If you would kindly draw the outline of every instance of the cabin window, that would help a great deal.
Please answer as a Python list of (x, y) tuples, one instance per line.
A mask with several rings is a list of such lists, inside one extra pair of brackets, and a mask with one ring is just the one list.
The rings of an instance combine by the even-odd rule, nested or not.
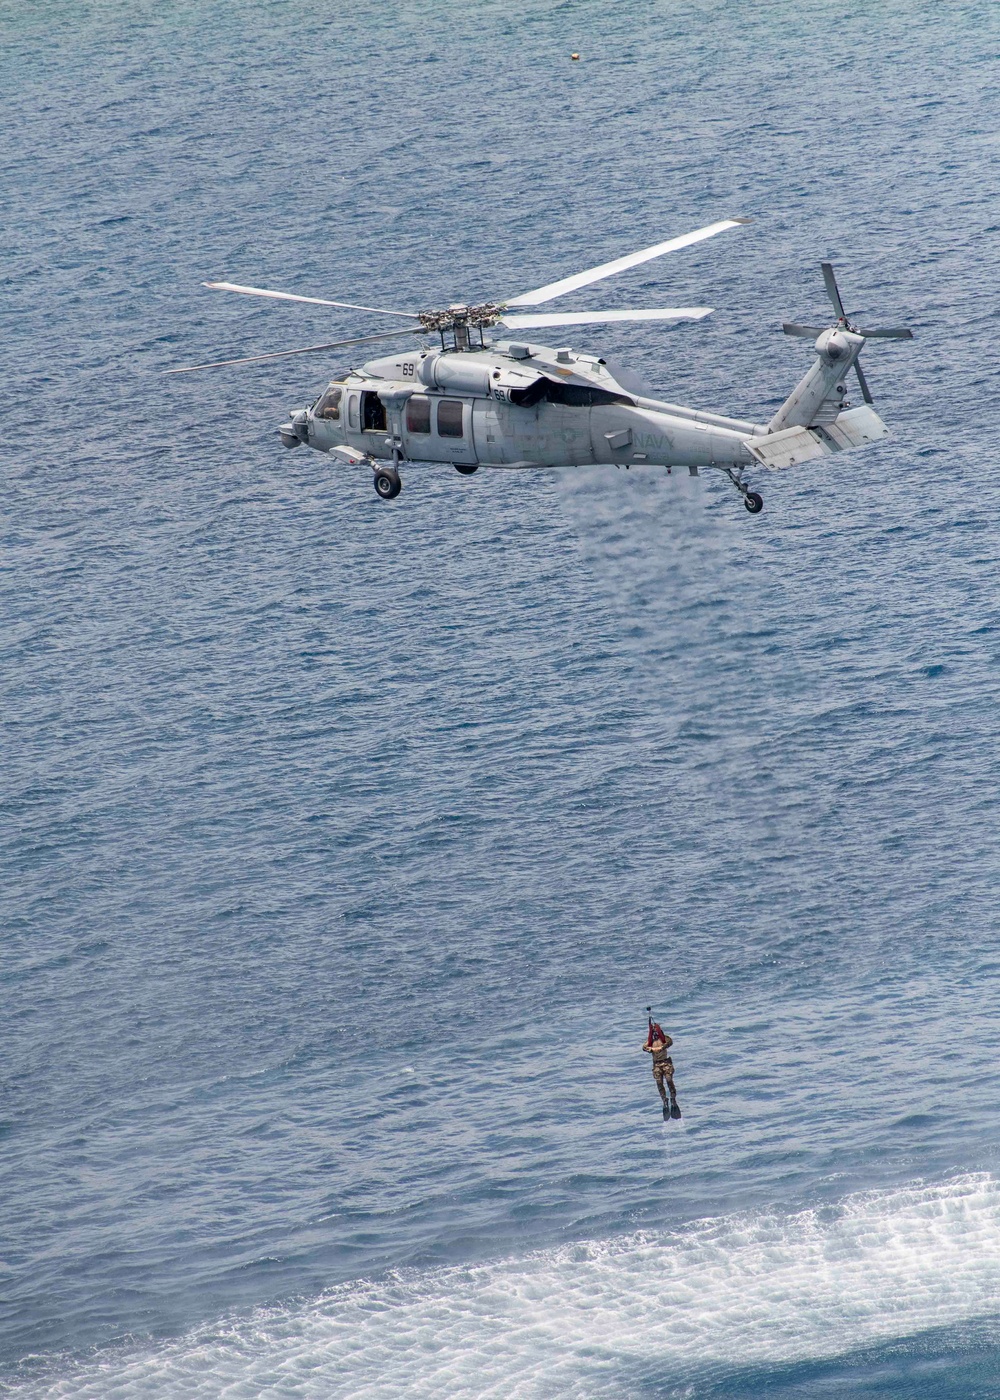
[(348, 399), (348, 421), (350, 429), (357, 430), (359, 427), (359, 418), (358, 397), (357, 393), (351, 393)]
[(386, 432), (386, 414), (385, 407), (375, 391), (364, 391), (362, 395), (362, 426), (364, 431), (377, 432)]
[(463, 437), (463, 401), (443, 399), (438, 403), (437, 424), (438, 435), (442, 437)]
[(429, 434), (431, 430), (431, 400), (423, 395), (414, 395), (407, 400), (406, 411), (406, 427), (409, 432), (419, 434)]
[(314, 413), (315, 417), (332, 420), (339, 420), (341, 415), (341, 404), (343, 389), (339, 386), (331, 386), (323, 395), (316, 406)]

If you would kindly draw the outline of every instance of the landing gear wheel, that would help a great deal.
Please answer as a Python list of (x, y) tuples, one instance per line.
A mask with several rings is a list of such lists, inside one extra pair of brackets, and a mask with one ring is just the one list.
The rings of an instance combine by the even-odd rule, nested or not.
[(462, 475), (470, 476), (478, 470), (479, 464), (477, 463), (468, 464), (460, 463), (455, 463), (455, 469)]
[(374, 473), (374, 486), (377, 494), (384, 500), (391, 500), (398, 496), (402, 488), (402, 484), (398, 473), (392, 467), (379, 467)]
[(755, 514), (759, 513), (763, 510), (764, 502), (762, 496), (755, 492), (747, 492), (744, 498), (744, 506), (749, 513)]

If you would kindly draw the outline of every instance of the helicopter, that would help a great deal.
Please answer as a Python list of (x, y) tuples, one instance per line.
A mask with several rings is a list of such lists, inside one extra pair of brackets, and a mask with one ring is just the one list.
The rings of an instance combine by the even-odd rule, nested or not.
[[(374, 307), (225, 282), (203, 283), (212, 290), (402, 318), (407, 326), (367, 336), (170, 370), (176, 373), (247, 364), (410, 336), (420, 336), (422, 344), (337, 373), (311, 407), (299, 409), (278, 430), (285, 448), (309, 445), (347, 466), (371, 469), (376, 493), (387, 501), (400, 495), (402, 461), (451, 464), (460, 474), (471, 475), (482, 467), (512, 469), (568, 467), (595, 464), (689, 470), (716, 469), (728, 477), (752, 515), (763, 510), (763, 497), (749, 486), (747, 472), (757, 467), (772, 471), (872, 445), (890, 434), (877, 413), (858, 359), (867, 339), (911, 339), (912, 331), (903, 327), (863, 329), (845, 311), (831, 263), (819, 264), (837, 318), (831, 326), (782, 323), (785, 334), (814, 339), (816, 360), (766, 424), (682, 406), (653, 397), (638, 377), (598, 356), (535, 343), (522, 332), (545, 328), (633, 321), (696, 321), (710, 315), (710, 307), (655, 308), (567, 312), (529, 310), (576, 290), (751, 221), (730, 217), (527, 292), (479, 304), (455, 303), (442, 310), (417, 312)], [(845, 380), (853, 369), (864, 403), (851, 408)], [(516, 338), (493, 339), (496, 330)]]

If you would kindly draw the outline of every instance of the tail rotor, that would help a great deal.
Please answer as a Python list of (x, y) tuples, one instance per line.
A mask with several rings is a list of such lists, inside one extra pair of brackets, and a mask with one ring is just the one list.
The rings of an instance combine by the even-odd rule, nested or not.
[[(913, 339), (913, 332), (907, 327), (863, 328), (854, 323), (854, 312), (850, 315), (845, 311), (832, 264), (824, 261), (820, 265), (827, 294), (834, 308), (837, 318), (834, 329), (841, 329), (868, 339)], [(785, 334), (803, 338), (816, 339), (830, 327), (807, 325), (796, 323), (783, 323), (782, 328)], [(859, 364), (856, 359), (853, 367), (858, 379), (864, 401), (871, 406), (873, 399), (867, 381)]]

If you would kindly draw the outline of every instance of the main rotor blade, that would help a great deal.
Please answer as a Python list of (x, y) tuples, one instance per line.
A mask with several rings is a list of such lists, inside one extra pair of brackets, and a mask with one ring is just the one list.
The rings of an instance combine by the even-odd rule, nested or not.
[(743, 218), (734, 218), (717, 222), (688, 234), (674, 238), (539, 288), (507, 299), (504, 304), (508, 306), (526, 306), (537, 305), (665, 254), (683, 248), (750, 221)]
[(846, 319), (846, 313), (839, 292), (831, 262), (821, 262), (821, 268), (827, 292), (837, 314), (838, 319)]
[(347, 309), (354, 309), (388, 315), (399, 316), (415, 320), (419, 319), (416, 313), (411, 313), (310, 297), (267, 289), (263, 289), (224, 282), (206, 282), (201, 285), (211, 289), (303, 303)]
[(614, 310), (583, 312), (504, 315), (499, 324), (510, 328), (549, 327), (583, 324), (595, 324), (625, 321), (664, 321), (699, 320), (711, 313), (712, 308), (702, 307), (682, 308)]
[(856, 359), (854, 367), (865, 403), (872, 404), (874, 401), (869, 389), (868, 383), (860, 366), (860, 364)]
[(908, 328), (891, 328), (869, 329), (857, 328), (857, 334), (861, 335), (868, 339), (876, 338), (891, 339), (913, 339), (913, 332)]
[(782, 328), (785, 334), (805, 338), (816, 339), (823, 331), (827, 327), (818, 327), (805, 325), (794, 323), (783, 323)]
[(408, 328), (359, 338), (338, 341), (284, 351), (207, 363), (167, 370), (166, 374), (177, 374), (212, 368), (247, 364), (267, 360), (317, 352), (413, 334), (424, 334), (422, 330)]

